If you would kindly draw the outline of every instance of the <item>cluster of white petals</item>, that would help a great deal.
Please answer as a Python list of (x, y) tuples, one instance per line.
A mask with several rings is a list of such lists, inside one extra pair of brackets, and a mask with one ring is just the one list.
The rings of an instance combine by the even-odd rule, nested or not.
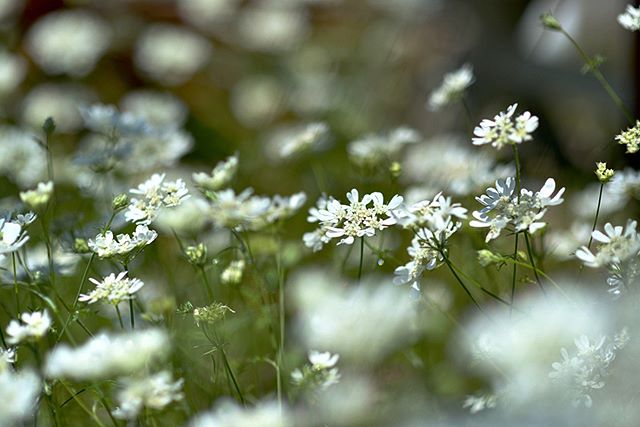
[(485, 119), (474, 129), (474, 137), (471, 142), (475, 145), (491, 144), (495, 148), (499, 149), (506, 145), (512, 145), (521, 143), (532, 139), (531, 133), (537, 129), (539, 123), (537, 116), (533, 116), (528, 110), (515, 118), (514, 115), (518, 104), (514, 104), (509, 106), (506, 112), (501, 112), (495, 116), (493, 120)]

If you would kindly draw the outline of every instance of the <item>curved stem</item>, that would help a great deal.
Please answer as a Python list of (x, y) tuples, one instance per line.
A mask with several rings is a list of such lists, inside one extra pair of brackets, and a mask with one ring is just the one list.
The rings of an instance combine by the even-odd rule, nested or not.
[(529, 238), (529, 234), (526, 230), (524, 233), (528, 256), (533, 270), (536, 281), (536, 282), (540, 288), (543, 294), (546, 295), (546, 293), (543, 286), (541, 281), (538, 275), (538, 270), (536, 267), (530, 242)]
[(359, 284), (361, 280), (363, 267), (364, 249), (364, 237), (360, 237), (360, 254), (359, 263), (358, 274), (357, 283)]
[(590, 249), (593, 239), (593, 232), (595, 231), (601, 206), (602, 197), (604, 185), (605, 184), (601, 182), (598, 199), (596, 212), (589, 240), (587, 247)]

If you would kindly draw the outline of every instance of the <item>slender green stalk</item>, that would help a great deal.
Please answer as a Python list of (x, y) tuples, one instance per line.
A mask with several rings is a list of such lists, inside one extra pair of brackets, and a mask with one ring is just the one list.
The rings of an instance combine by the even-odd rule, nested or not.
[[(513, 150), (516, 167), (516, 195), (518, 204), (520, 200), (521, 188), (521, 169), (519, 155), (517, 145), (513, 144)], [(515, 294), (517, 271), (517, 266), (514, 262), (513, 269), (511, 285), (511, 295), (510, 314), (512, 314), (514, 300), (515, 298)], [(517, 261), (518, 249), (518, 242), (519, 234), (520, 233), (516, 232), (514, 238), (514, 244), (513, 259)]]
[(19, 291), (17, 277), (16, 263), (16, 259), (15, 252), (13, 252), (12, 255), (12, 264), (14, 283), (15, 296), (16, 310), (16, 317), (20, 316), (21, 309), (20, 311)]
[(117, 304), (115, 304), (114, 307), (116, 311), (120, 326), (121, 326), (121, 329), (125, 329), (121, 314), (121, 313)]
[(364, 251), (364, 237), (360, 237), (360, 252), (359, 263), (358, 274), (357, 283), (359, 284), (361, 280), (363, 267)]
[(586, 53), (577, 42), (564, 28), (560, 27), (559, 31), (569, 40), (585, 63), (589, 72), (592, 73), (607, 93), (614, 103), (623, 114), (631, 125), (635, 124), (633, 116), (615, 91), (599, 69), (597, 62)]
[(71, 395), (70, 400), (75, 400), (78, 404), (93, 420), (97, 426), (102, 427), (106, 427), (97, 415), (86, 406), (82, 400), (77, 397), (79, 393), (77, 393), (69, 386), (62, 380), (61, 383), (67, 390)]
[(446, 255), (442, 249), (439, 250), (446, 264), (453, 275), (457, 281), (461, 286), (465, 292), (470, 298), (474, 304), (480, 312), (484, 313), (484, 311), (477, 301), (473, 296), (465, 284), (459, 276)]
[(202, 266), (198, 269), (200, 269), (201, 275), (203, 279), (203, 283), (209, 299), (212, 303), (214, 300), (214, 296), (211, 285), (206, 272), (205, 268)]
[(280, 411), (282, 411), (282, 372), (284, 348), (285, 344), (285, 303), (284, 280), (280, 248), (281, 246), (279, 241), (278, 250), (276, 256), (276, 264), (278, 280), (279, 299), (278, 304), (279, 317), (280, 337), (277, 359), (277, 395)]
[[(538, 274), (539, 274), (555, 287), (567, 300), (571, 301), (571, 299), (565, 292), (562, 287), (543, 271), (537, 268), (535, 268)], [(534, 269), (530, 264), (515, 260), (511, 259), (511, 257), (505, 257), (504, 260), (509, 262), (514, 263), (525, 268)]]
[(590, 249), (593, 239), (593, 232), (594, 232), (596, 228), (600, 210), (603, 192), (604, 184), (605, 183), (601, 182), (600, 186), (598, 199), (596, 212), (590, 236), (587, 247)]
[(100, 400), (111, 420), (115, 427), (119, 427), (119, 423), (117, 421), (114, 417), (110, 408), (105, 398), (101, 396)]
[(484, 293), (499, 302), (506, 305), (511, 305), (509, 301), (507, 301), (486, 288), (476, 280), (457, 267), (451, 262), (451, 267), (461, 276), (465, 278), (466, 280), (471, 282)]
[(130, 298), (129, 299), (129, 303), (130, 323), (132, 329), (135, 329), (135, 320), (133, 302), (133, 297), (132, 297)]
[(546, 295), (546, 292), (539, 277), (535, 263), (532, 249), (529, 238), (529, 234), (526, 230), (524, 233), (528, 256), (531, 264), (532, 268), (536, 281), (542, 292), (542, 293)]

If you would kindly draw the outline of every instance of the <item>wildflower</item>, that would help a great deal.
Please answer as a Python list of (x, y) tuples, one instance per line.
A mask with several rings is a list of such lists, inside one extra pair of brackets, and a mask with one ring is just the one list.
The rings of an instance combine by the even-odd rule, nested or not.
[[(396, 195), (385, 205), (382, 193), (376, 192), (369, 194), (365, 194), (360, 201), (358, 189), (353, 189), (346, 194), (350, 204), (345, 206), (335, 199), (329, 199), (323, 209), (311, 208), (308, 222), (319, 222), (322, 231), (328, 240), (335, 238), (342, 238), (337, 244), (353, 244), (356, 237), (372, 237), (377, 232), (395, 224), (397, 220), (392, 214), (393, 210), (400, 206), (403, 200), (402, 196)], [(325, 199), (321, 197), (320, 205), (325, 204)]]
[(163, 182), (166, 174), (154, 174), (148, 180), (141, 184), (135, 189), (131, 189), (130, 192), (135, 195), (140, 196), (140, 198), (132, 198), (125, 216), (128, 221), (133, 222), (139, 225), (148, 225), (157, 217), (158, 211), (162, 208), (179, 206), (185, 200), (190, 197), (186, 185), (181, 179), (171, 182)]
[(612, 179), (615, 173), (613, 169), (607, 169), (607, 164), (604, 162), (597, 162), (596, 165), (597, 167), (595, 173), (598, 179), (601, 183), (606, 183)]
[(39, 20), (32, 26), (27, 35), (27, 49), (36, 63), (48, 74), (67, 74), (74, 77), (81, 77), (90, 73), (109, 46), (111, 36), (111, 32), (107, 24), (97, 16), (80, 9), (49, 13)]
[(11, 348), (3, 349), (5, 348), (0, 348), (0, 375), (1, 375), (9, 370), (11, 364), (15, 363), (16, 359), (16, 353), (15, 349)]
[(24, 214), (17, 214), (15, 220), (16, 223), (25, 228), (31, 224), (37, 219), (37, 215), (33, 212), (31, 211)]
[(439, 189), (455, 196), (467, 196), (484, 188), (499, 178), (503, 178), (514, 174), (514, 169), (512, 165), (496, 165), (495, 151), (476, 150), (462, 143), (463, 137), (456, 135), (442, 135), (428, 141), (428, 144), (415, 144), (407, 149), (402, 163), (404, 176), (413, 182), (422, 183), (429, 183), (430, 188)]
[(196, 325), (200, 326), (201, 323), (206, 324), (213, 324), (221, 320), (226, 316), (227, 312), (235, 313), (235, 311), (229, 307), (220, 303), (213, 303), (207, 306), (193, 308), (192, 313)]
[(17, 344), (27, 340), (37, 340), (44, 336), (51, 327), (52, 322), (46, 309), (41, 312), (37, 311), (30, 313), (25, 312), (21, 314), (20, 321), (16, 320), (11, 320), (6, 330), (8, 335), (7, 342), (10, 344)]
[[(309, 348), (322, 348), (328, 351), (339, 353), (341, 359), (363, 363), (375, 363), (390, 351), (405, 342), (415, 334), (410, 326), (415, 316), (413, 301), (401, 289), (381, 283), (379, 287), (370, 282), (357, 287), (346, 287), (323, 272), (314, 272), (300, 275), (292, 286), (294, 294), (293, 300), (298, 308), (297, 328), (299, 336)], [(325, 363), (330, 362), (332, 358), (326, 358)]]
[(562, 29), (560, 22), (550, 13), (545, 13), (540, 16), (540, 19), (545, 28), (556, 31), (561, 31)]
[(114, 136), (121, 137), (134, 136), (138, 137), (146, 133), (150, 132), (150, 126), (145, 120), (130, 113), (124, 112), (120, 112), (114, 105), (96, 104), (91, 104), (93, 105), (80, 107), (79, 111), (84, 123), (85, 127), (97, 133), (111, 138)]
[(188, 246), (185, 250), (185, 254), (188, 260), (191, 264), (199, 267), (203, 267), (208, 261), (207, 252), (207, 248), (204, 243), (200, 243), (195, 246)]
[(235, 155), (228, 157), (225, 161), (218, 163), (209, 175), (202, 172), (192, 174), (193, 181), (204, 190), (217, 191), (221, 189), (225, 186), (232, 180), (236, 173), (238, 168), (238, 156), (236, 153)]
[(605, 385), (604, 379), (609, 375), (609, 367), (616, 355), (617, 350), (621, 349), (626, 344), (620, 341), (610, 340), (605, 336), (601, 336), (594, 340), (583, 334), (574, 341), (577, 352), (571, 356), (564, 346), (561, 350), (562, 361), (551, 364), (553, 369), (548, 375), (553, 382), (565, 388), (565, 392), (571, 399), (574, 406), (578, 406), (582, 404), (587, 407), (592, 407), (592, 398), (590, 394), (593, 390), (602, 389)]
[(189, 30), (185, 27), (166, 24), (154, 24), (146, 29), (137, 41), (134, 53), (134, 64), (140, 71), (162, 84), (170, 86), (178, 85), (187, 82), (199, 70), (204, 66), (210, 57), (211, 47), (207, 39)]
[(430, 96), (428, 102), (428, 106), (431, 111), (437, 111), (446, 106), (462, 98), (464, 92), (475, 80), (472, 67), (468, 64), (464, 64), (460, 69), (445, 75), (441, 86), (433, 91)]
[(117, 212), (125, 208), (129, 203), (129, 199), (127, 195), (125, 194), (120, 194), (116, 196), (115, 196), (112, 202), (112, 207), (113, 211)]
[(407, 127), (399, 127), (385, 135), (379, 134), (369, 135), (350, 143), (347, 147), (350, 160), (355, 164), (362, 167), (375, 167), (380, 165), (384, 162), (398, 155), (405, 145), (417, 143), (421, 139), (421, 135), (415, 130)]
[(34, 140), (32, 132), (10, 126), (0, 126), (0, 152), (2, 152), (2, 156), (0, 156), (0, 174), (5, 175), (14, 182), (21, 188), (27, 188), (33, 186), (42, 181), (46, 173), (46, 164), (47, 166), (46, 154), (40, 145)]
[(241, 259), (231, 262), (227, 268), (221, 273), (220, 279), (222, 283), (227, 284), (237, 284), (241, 282), (245, 266), (245, 261)]
[(44, 366), (44, 372), (50, 378), (67, 378), (80, 381), (85, 380), (95, 380), (128, 375), (139, 371), (151, 362), (164, 359), (168, 353), (170, 346), (169, 338), (166, 332), (160, 329), (147, 329), (145, 330), (137, 330), (117, 335), (109, 335), (103, 332), (94, 336), (80, 346), (73, 348), (65, 344), (60, 344), (50, 351)]
[(0, 218), (0, 255), (17, 251), (20, 248), (29, 240), (29, 236), (22, 230), (22, 226), (19, 223), (10, 221), (5, 218)]
[(307, 17), (303, 9), (283, 3), (269, 4), (256, 4), (246, 8), (242, 8), (236, 18), (239, 32), (239, 41), (248, 49), (271, 53), (282, 53), (292, 50), (301, 43), (309, 32)]
[(526, 231), (533, 234), (547, 224), (541, 221), (549, 206), (555, 206), (560, 204), (564, 201), (561, 197), (566, 189), (562, 188), (554, 195), (556, 184), (553, 178), (548, 178), (542, 188), (537, 193), (523, 188), (517, 197), (515, 190), (515, 179), (510, 178), (497, 180), (494, 188), (488, 188), (487, 193), (475, 198), (485, 207), (478, 211), (471, 213), (475, 219), (470, 222), (471, 227), (490, 228), (486, 238), (487, 242), (498, 237), (508, 225), (512, 225), (515, 232)]
[(3, 96), (11, 92), (18, 87), (23, 80), (25, 76), (27, 68), (26, 65), (26, 61), (21, 56), (12, 54), (4, 49), (0, 49), (0, 95)]
[(497, 263), (503, 262), (503, 257), (490, 251), (491, 250), (483, 249), (477, 251), (477, 256), (478, 262), (481, 266), (485, 267), (492, 264)]
[(93, 239), (89, 239), (87, 243), (88, 247), (101, 258), (108, 258), (116, 256), (123, 257), (127, 257), (135, 250), (139, 250), (153, 242), (157, 237), (157, 232), (148, 228), (146, 225), (138, 225), (135, 230), (131, 235), (125, 234), (119, 234), (114, 238), (113, 232), (109, 230), (104, 233), (99, 234)]
[(180, 379), (174, 382), (171, 373), (167, 371), (162, 371), (144, 378), (126, 378), (122, 380), (120, 385), (122, 389), (117, 394), (118, 407), (111, 413), (117, 418), (131, 420), (135, 419), (141, 411), (145, 408), (157, 410), (161, 410), (173, 402), (180, 401), (185, 397), (182, 391), (184, 380)]
[(531, 134), (538, 126), (538, 118), (527, 111), (516, 117), (514, 122), (514, 116), (518, 103), (510, 105), (506, 112), (501, 112), (495, 116), (493, 120), (484, 119), (474, 130), (475, 137), (471, 139), (474, 145), (490, 144), (495, 148), (499, 149), (506, 145), (515, 145), (532, 139)]
[(277, 130), (270, 137), (267, 143), (273, 151), (272, 155), (277, 158), (284, 159), (290, 158), (314, 151), (318, 151), (327, 145), (329, 138), (329, 128), (327, 124), (323, 122), (314, 122), (308, 124), (293, 126)]
[(271, 204), (266, 214), (266, 219), (267, 223), (274, 223), (286, 220), (296, 214), (299, 210), (306, 202), (307, 198), (305, 192), (299, 192), (289, 196), (285, 196), (275, 195), (272, 197)]
[(626, 29), (632, 31), (636, 31), (640, 30), (640, 8), (636, 8), (631, 5), (627, 5), (625, 12), (619, 15), (617, 19), (620, 25)]
[(144, 283), (138, 279), (125, 277), (128, 273), (124, 271), (116, 275), (113, 273), (106, 277), (101, 281), (91, 278), (88, 280), (96, 285), (96, 288), (88, 294), (83, 294), (79, 296), (78, 301), (86, 301), (91, 304), (102, 300), (116, 306), (121, 302), (127, 300), (132, 299), (135, 293), (143, 287)]
[(335, 366), (339, 359), (339, 355), (328, 352), (309, 351), (308, 357), (310, 364), (305, 365), (300, 369), (295, 369), (291, 375), (294, 385), (325, 389), (337, 383), (340, 378), (340, 374), (338, 370)]
[(473, 414), (477, 413), (486, 409), (491, 409), (496, 407), (497, 403), (497, 396), (492, 394), (488, 394), (486, 395), (471, 395), (467, 396), (463, 404), (463, 408), (469, 408), (469, 412)]
[(53, 186), (54, 186), (52, 181), (49, 181), (45, 183), (42, 182), (38, 184), (36, 189), (22, 192), (20, 192), (20, 198), (26, 205), (35, 210), (37, 210), (45, 206), (48, 202), (50, 198), (53, 193)]
[(188, 110), (185, 104), (175, 96), (167, 92), (154, 91), (150, 90), (137, 90), (129, 93), (121, 100), (120, 104), (122, 111), (132, 114), (148, 123), (151, 127), (162, 129), (174, 129), (182, 126), (186, 122)]
[(216, 404), (215, 409), (199, 415), (194, 418), (188, 425), (188, 427), (247, 426), (276, 427), (293, 427), (294, 423), (293, 419), (289, 412), (275, 401), (258, 402), (255, 406), (244, 406), (230, 400), (222, 400)]
[(0, 418), (3, 426), (9, 426), (25, 424), (36, 412), (39, 398), (42, 388), (42, 382), (36, 373), (30, 370), (24, 370), (15, 372), (10, 369), (0, 374)]
[(640, 120), (637, 120), (635, 126), (630, 128), (616, 136), (615, 139), (618, 143), (622, 145), (626, 145), (627, 153), (636, 153), (640, 148)]
[(87, 88), (75, 83), (43, 83), (30, 90), (23, 100), (20, 113), (22, 121), (35, 129), (41, 128), (46, 119), (51, 117), (55, 118), (55, 130), (61, 133), (71, 133), (80, 130), (84, 124), (77, 105), (87, 105), (94, 99), (94, 94)]

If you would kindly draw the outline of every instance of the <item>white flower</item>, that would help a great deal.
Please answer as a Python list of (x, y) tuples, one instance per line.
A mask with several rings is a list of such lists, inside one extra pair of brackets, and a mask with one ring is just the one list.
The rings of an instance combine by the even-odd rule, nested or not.
[(263, 224), (263, 219), (267, 213), (271, 205), (271, 201), (268, 197), (252, 196), (253, 190), (249, 188), (236, 195), (232, 189), (227, 189), (210, 194), (209, 197), (211, 201), (211, 211), (215, 214), (212, 219), (217, 226), (225, 228), (252, 229), (257, 228)]
[(598, 230), (593, 231), (592, 236), (595, 241), (599, 242), (597, 254), (594, 255), (585, 245), (576, 251), (576, 256), (586, 265), (590, 267), (600, 267), (608, 264), (625, 262), (631, 258), (636, 258), (640, 250), (640, 237), (636, 231), (637, 221), (628, 220), (626, 226), (613, 226), (610, 222), (604, 225), (605, 234)]
[(456, 101), (462, 97), (465, 91), (474, 81), (473, 69), (470, 64), (465, 64), (459, 69), (445, 75), (441, 86), (433, 91), (430, 96), (428, 102), (428, 106), (431, 111), (437, 111), (446, 106)]
[(47, 163), (45, 150), (33, 139), (34, 133), (10, 126), (0, 126), (0, 152), (3, 154), (0, 157), (0, 174), (4, 175), (16, 183), (22, 188), (32, 187), (45, 179)]
[(251, 426), (270, 427), (293, 427), (294, 423), (292, 417), (285, 408), (281, 408), (277, 402), (270, 401), (264, 402), (258, 402), (256, 406), (245, 407), (229, 400), (224, 400), (217, 403), (215, 409), (197, 416), (188, 424), (188, 427), (247, 427)]
[(474, 130), (475, 137), (471, 139), (474, 145), (490, 144), (495, 148), (499, 149), (506, 145), (512, 145), (533, 139), (530, 134), (538, 127), (538, 118), (527, 111), (514, 119), (513, 118), (518, 104), (513, 104), (508, 108), (506, 113), (502, 112), (495, 116), (493, 120), (484, 119)]
[(475, 219), (470, 222), (471, 227), (490, 228), (486, 238), (487, 242), (498, 237), (507, 226), (512, 225), (515, 232), (527, 231), (529, 233), (535, 233), (547, 224), (541, 221), (547, 210), (547, 207), (561, 204), (565, 200), (561, 198), (566, 189), (562, 188), (554, 195), (556, 187), (555, 179), (548, 178), (542, 188), (537, 193), (523, 188), (519, 196), (514, 192), (515, 180), (511, 177), (504, 180), (497, 180), (495, 188), (489, 188), (485, 194), (475, 199), (485, 206), (479, 211), (474, 211), (472, 214)]
[(47, 183), (42, 182), (37, 185), (36, 189), (22, 192), (19, 193), (20, 198), (25, 204), (34, 209), (38, 209), (46, 205), (50, 198), (53, 193), (54, 186), (52, 181), (45, 182)]
[(295, 7), (295, 3), (258, 3), (241, 9), (241, 13), (236, 17), (239, 35), (239, 41), (247, 48), (254, 50), (276, 53), (285, 52), (297, 46), (308, 33), (307, 17), (302, 8)]
[[(320, 228), (328, 240), (335, 238), (342, 238), (337, 244), (353, 244), (356, 237), (372, 237), (377, 232), (395, 224), (397, 220), (392, 214), (394, 209), (398, 208), (404, 199), (397, 194), (385, 205), (382, 193), (376, 192), (369, 194), (365, 194), (360, 201), (358, 189), (352, 189), (347, 195), (350, 205), (343, 205), (335, 199), (330, 199), (325, 202), (324, 196), (317, 204), (322, 205), (327, 205), (322, 208), (314, 208), (310, 210), (309, 222), (320, 222)], [(315, 247), (316, 241), (308, 237), (304, 239)]]
[(9, 370), (11, 364), (15, 363), (16, 359), (16, 352), (14, 348), (9, 348), (5, 349), (0, 347), (0, 375)]
[(30, 313), (22, 313), (20, 317), (21, 322), (17, 320), (11, 320), (6, 330), (8, 335), (7, 342), (10, 344), (17, 344), (27, 340), (36, 340), (44, 336), (51, 327), (52, 322), (47, 310), (40, 312), (38, 311)]
[(469, 412), (472, 414), (488, 409), (495, 408), (497, 404), (497, 396), (491, 394), (486, 395), (471, 395), (467, 396), (463, 404), (463, 408), (469, 408)]
[(166, 332), (160, 329), (148, 329), (146, 330), (135, 330), (128, 333), (117, 335), (108, 335), (104, 332), (96, 335), (80, 346), (73, 348), (65, 344), (60, 344), (50, 351), (44, 366), (44, 371), (48, 378), (67, 378), (80, 381), (87, 380), (94, 380), (124, 376), (135, 373), (148, 366), (151, 362), (164, 359), (168, 354), (170, 347), (170, 341)]
[(106, 277), (101, 281), (91, 278), (88, 279), (97, 286), (96, 288), (88, 294), (83, 294), (79, 296), (78, 301), (86, 301), (91, 304), (103, 300), (117, 306), (122, 301), (132, 299), (134, 294), (141, 289), (144, 283), (138, 279), (126, 278), (127, 272), (123, 271), (117, 275), (113, 273)]
[(110, 40), (110, 29), (104, 21), (86, 10), (77, 9), (73, 10), (66, 10), (50, 13), (41, 18), (32, 26), (27, 35), (27, 49), (37, 64), (48, 74), (66, 74), (76, 77), (82, 77), (91, 72), (108, 47)]
[(178, 128), (185, 124), (188, 112), (186, 105), (179, 99), (175, 96), (167, 92), (163, 92), (148, 90), (139, 90), (128, 93), (120, 102), (122, 110), (142, 119), (154, 127), (161, 128)]
[(104, 233), (99, 234), (93, 239), (89, 239), (87, 243), (90, 249), (94, 252), (101, 258), (107, 258), (115, 256), (126, 256), (136, 249), (140, 249), (152, 243), (157, 237), (157, 232), (149, 229), (146, 225), (138, 225), (132, 235), (120, 234), (114, 238), (113, 232), (109, 230)]
[(21, 121), (35, 129), (41, 129), (43, 123), (49, 116), (55, 120), (56, 132), (65, 133), (76, 132), (82, 128), (83, 122), (77, 105), (88, 105), (95, 97), (91, 90), (84, 86), (74, 83), (43, 83), (30, 90), (23, 99), (21, 107)]
[(4, 49), (0, 49), (0, 96), (4, 96), (14, 90), (23, 81), (27, 68), (25, 60), (21, 57), (17, 55), (14, 55)]
[[(625, 145), (627, 149), (627, 153), (636, 153), (640, 148), (640, 120), (637, 120), (635, 126), (630, 128), (616, 136), (615, 139), (620, 145)], [(640, 20), (640, 14), (638, 18)], [(637, 28), (640, 29), (640, 26)], [(613, 174), (613, 171), (610, 172)], [(606, 163), (605, 166), (606, 169)]]
[(29, 236), (22, 230), (22, 226), (18, 223), (9, 221), (4, 218), (0, 218), (0, 255), (17, 251), (20, 248), (29, 240)]
[(0, 425), (9, 427), (22, 424), (34, 415), (37, 411), (38, 398), (42, 389), (42, 382), (36, 373), (26, 370), (15, 372), (8, 370), (0, 374)]
[(631, 5), (627, 5), (624, 13), (619, 15), (617, 19), (620, 25), (626, 29), (632, 31), (636, 31), (640, 30), (640, 8), (636, 8)]
[(131, 420), (135, 419), (143, 408), (147, 408), (157, 410), (161, 410), (173, 402), (182, 400), (185, 396), (182, 392), (182, 388), (184, 381), (182, 378), (174, 382), (171, 373), (167, 371), (163, 371), (156, 374), (138, 379), (139, 378), (126, 378), (121, 381), (121, 385), (122, 389), (117, 394), (118, 407), (113, 411), (113, 415), (117, 418)]
[(131, 189), (130, 192), (138, 197), (132, 198), (129, 207), (125, 213), (125, 217), (129, 222), (133, 222), (139, 225), (149, 225), (157, 216), (159, 210), (163, 208), (179, 206), (183, 201), (190, 197), (185, 183), (180, 179), (170, 182), (171, 181), (163, 182), (166, 174), (154, 174), (148, 180), (141, 184), (135, 189)]
[(227, 284), (238, 284), (242, 279), (243, 274), (245, 266), (245, 261), (241, 259), (242, 260), (236, 260), (231, 262), (227, 268), (221, 273), (220, 279), (222, 283)]
[(114, 105), (98, 104), (93, 104), (89, 106), (83, 106), (79, 108), (80, 113), (86, 127), (91, 130), (100, 134), (110, 136), (114, 135), (121, 136), (139, 136), (149, 132), (150, 128), (147, 122), (141, 118), (127, 112), (121, 113)]
[(287, 159), (314, 151), (319, 151), (327, 145), (329, 138), (329, 128), (327, 124), (323, 122), (314, 122), (307, 124), (287, 127), (276, 130), (269, 137), (267, 143), (268, 150), (267, 154), (276, 159)]
[(339, 359), (339, 354), (332, 354), (329, 352), (320, 352), (313, 350), (309, 352), (308, 357), (313, 369), (320, 370), (331, 368), (335, 366)]
[(193, 181), (200, 187), (205, 190), (216, 191), (221, 189), (225, 186), (232, 180), (236, 173), (238, 168), (238, 155), (236, 154), (229, 157), (215, 166), (210, 175), (202, 172), (192, 174)]
[(415, 130), (405, 127), (400, 127), (392, 131), (385, 135), (380, 134), (368, 135), (363, 138), (349, 143), (347, 149), (350, 160), (358, 166), (367, 167), (373, 167), (378, 166), (383, 162), (398, 155), (405, 145), (416, 143), (421, 140), (420, 134)]
[(206, 64), (211, 54), (211, 46), (207, 39), (191, 31), (186, 27), (164, 24), (153, 24), (146, 29), (137, 41), (134, 53), (134, 62), (137, 68), (150, 77), (162, 84), (172, 86), (184, 83)]

